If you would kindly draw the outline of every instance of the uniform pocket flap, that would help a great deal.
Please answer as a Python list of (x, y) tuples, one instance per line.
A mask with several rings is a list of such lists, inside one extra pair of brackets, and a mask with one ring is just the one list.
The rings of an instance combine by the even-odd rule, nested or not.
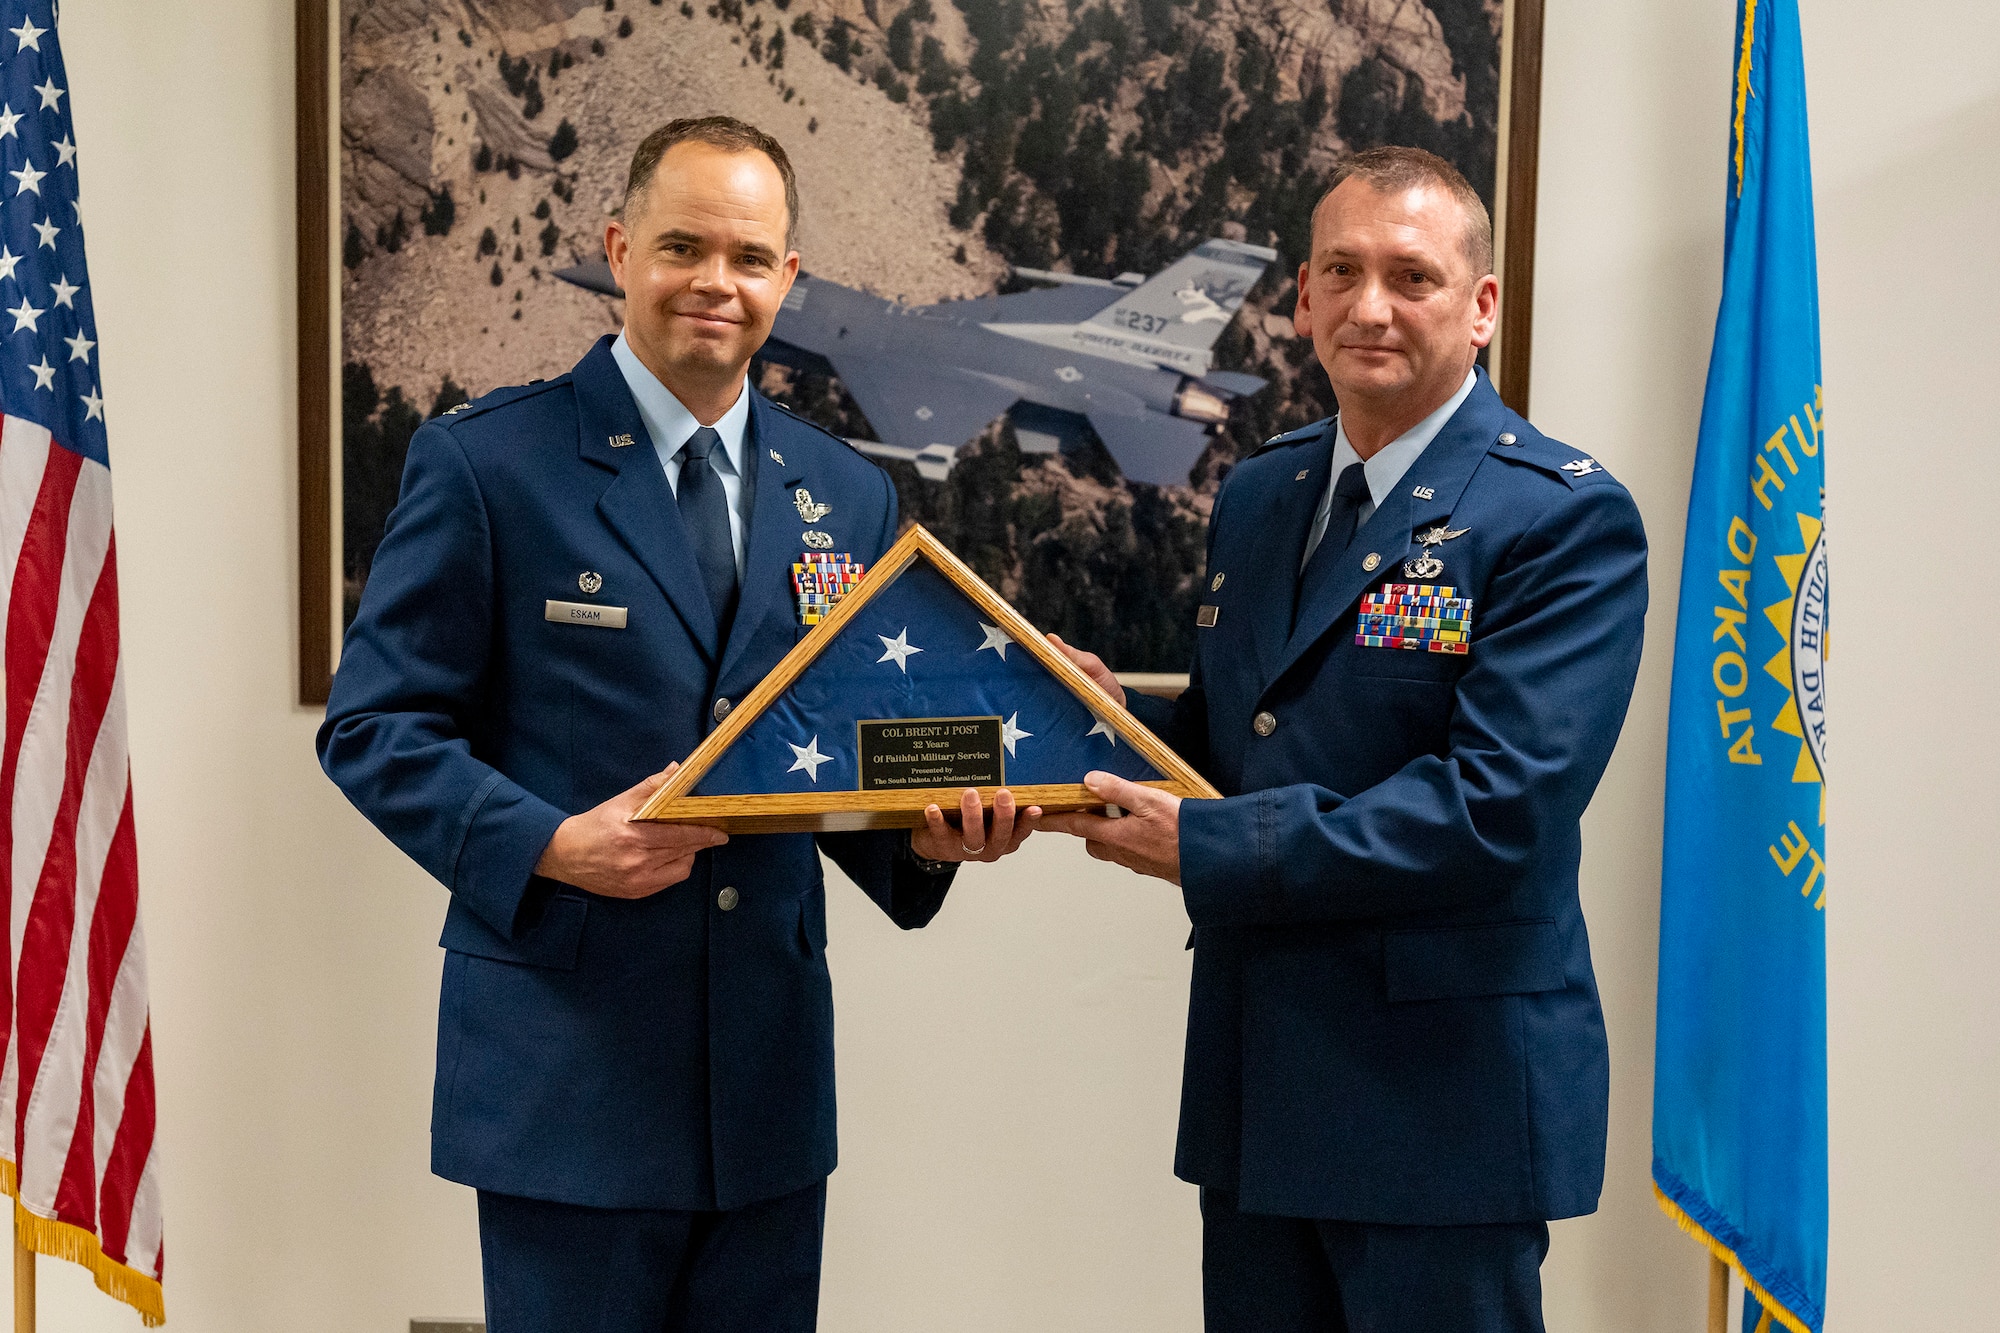
[(1555, 921), (1543, 919), (1441, 929), (1397, 931), (1385, 935), (1385, 976), (1387, 996), (1391, 1003), (1528, 993), (1560, 989), (1566, 984)]
[(572, 894), (559, 894), (548, 900), (537, 923), (517, 941), (502, 936), (470, 911), (456, 910), (449, 912), (439, 944), (446, 949), (491, 960), (572, 971), (577, 963), (583, 927), (589, 910), (588, 900)]

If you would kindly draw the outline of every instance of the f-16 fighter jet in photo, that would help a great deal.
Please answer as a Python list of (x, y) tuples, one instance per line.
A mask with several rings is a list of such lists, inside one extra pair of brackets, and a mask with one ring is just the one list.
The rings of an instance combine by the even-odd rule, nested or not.
[[(1087, 422), (1129, 480), (1164, 485), (1185, 484), (1213, 425), (1226, 421), (1230, 401), (1265, 387), (1258, 376), (1212, 369), (1212, 347), (1277, 253), (1270, 248), (1212, 238), (1150, 279), (1128, 273), (1113, 281), (1019, 268), (1018, 277), (1052, 285), (1008, 295), (908, 307), (801, 272), (760, 355), (781, 365), (837, 375), (879, 438), (852, 442), (870, 455), (914, 461), (921, 476), (942, 480), (960, 449), (1003, 413), (1010, 415), (1023, 450), (1043, 454), (1079, 445)], [(606, 264), (600, 261), (561, 270), (556, 276), (593, 291), (620, 296)]]

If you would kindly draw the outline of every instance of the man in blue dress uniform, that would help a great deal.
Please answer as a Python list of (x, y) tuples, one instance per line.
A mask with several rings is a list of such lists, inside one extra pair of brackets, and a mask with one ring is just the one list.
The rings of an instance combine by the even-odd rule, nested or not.
[(746, 383), (746, 372), (796, 274), (797, 187), (782, 147), (752, 127), (720, 117), (674, 122), (645, 139), (634, 156), (622, 218), (607, 225), (608, 258), (627, 296), (625, 327), (558, 379), (497, 391), (424, 426), (412, 440), (402, 487), (344, 651), (318, 744), (324, 769), (372, 823), (450, 889), (433, 1116), (433, 1170), (478, 1189), (488, 1322), (493, 1333), (790, 1333), (816, 1325), (826, 1177), (835, 1165), (832, 1021), (820, 847), (903, 928), (923, 926), (939, 909), (958, 861), (1001, 857), (1034, 826), (1002, 791), (986, 828), (976, 792), (966, 791), (954, 830), (934, 805), (918, 832), (726, 836), (711, 829), (627, 822), (667, 775), (655, 767), (692, 749), (805, 633), (788, 579), (802, 551), (835, 551), (872, 564), (897, 536), (896, 496), (886, 476), (842, 441), (779, 410)]
[[(1174, 704), (1134, 697), (1129, 705), (1207, 774), (1226, 799), (1187, 802), (1101, 774), (1086, 780), (1128, 817), (1054, 816), (1045, 824), (1087, 836), (1091, 853), (1181, 885), (1195, 950), (1177, 1173), (1202, 1188), (1206, 1324), (1210, 1330), (1519, 1333), (1542, 1329), (1539, 1277), (1550, 1220), (1594, 1211), (1603, 1176), (1609, 1057), (1578, 894), (1579, 823), (1618, 737), (1639, 662), (1647, 592), (1644, 531), (1630, 496), (1591, 456), (1547, 438), (1504, 406), (1475, 362), (1498, 317), (1489, 218), (1458, 171), (1426, 152), (1388, 147), (1351, 158), (1319, 205), (1294, 317), (1336, 388), (1339, 416), (1274, 439), (1234, 469), (1215, 500), (1190, 687)], [(1122, 693), (1093, 655), (1071, 652), (1109, 693)]]

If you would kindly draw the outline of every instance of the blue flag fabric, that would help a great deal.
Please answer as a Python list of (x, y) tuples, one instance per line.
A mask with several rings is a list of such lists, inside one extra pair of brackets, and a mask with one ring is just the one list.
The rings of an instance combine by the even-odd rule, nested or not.
[(1654, 1183), (1663, 1209), (1744, 1277), (1754, 1328), (1763, 1313), (1797, 1333), (1823, 1329), (1828, 1220), (1824, 909), (1828, 890), (1824, 798), (1828, 597), (1816, 260), (1798, 0), (1740, 0), (1723, 289), (1705, 395), (1689, 510), (1672, 681), (1667, 768), (1654, 1115)]
[(1002, 722), (1004, 776), (1009, 785), (1078, 783), (1093, 768), (1137, 781), (1159, 781), (1162, 775), (1035, 658), (984, 619), (978, 606), (920, 557), (875, 594), (776, 700), (737, 737), (693, 788), (697, 796), (853, 790), (858, 789), (857, 723), (867, 719), (997, 716)]

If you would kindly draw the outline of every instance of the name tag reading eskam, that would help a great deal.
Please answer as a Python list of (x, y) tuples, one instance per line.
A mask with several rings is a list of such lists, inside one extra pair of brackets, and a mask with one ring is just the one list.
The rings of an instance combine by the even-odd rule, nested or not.
[(566, 623), (616, 629), (626, 628), (628, 608), (621, 606), (596, 605), (553, 600), (545, 602), (545, 619), (551, 622)]

